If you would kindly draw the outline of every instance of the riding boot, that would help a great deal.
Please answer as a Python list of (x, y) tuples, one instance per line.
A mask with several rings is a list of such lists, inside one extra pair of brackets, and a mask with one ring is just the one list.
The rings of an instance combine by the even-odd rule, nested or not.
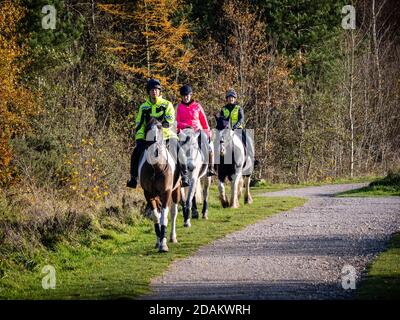
[(247, 146), (247, 138), (245, 129), (242, 129), (242, 141), (245, 149)]
[(214, 169), (214, 154), (212, 150), (210, 150), (209, 154), (209, 158), (208, 169), (207, 176), (212, 176), (216, 175), (216, 173)]
[(182, 181), (182, 187), (186, 187), (189, 186), (189, 182), (188, 173), (187, 165), (185, 164), (180, 163), (179, 165)]
[(181, 174), (182, 187), (186, 187), (189, 186), (188, 170), (187, 167), (186, 163), (181, 163), (181, 161), (179, 159), (180, 149), (181, 147), (178, 141), (170, 139), (170, 143), (173, 143), (176, 148), (176, 158), (177, 164)]
[(140, 157), (142, 153), (143, 146), (141, 142), (137, 142), (137, 144), (132, 154), (131, 159), (131, 161), (130, 180), (127, 181), (127, 187), (132, 188), (136, 188), (137, 186), (138, 169)]

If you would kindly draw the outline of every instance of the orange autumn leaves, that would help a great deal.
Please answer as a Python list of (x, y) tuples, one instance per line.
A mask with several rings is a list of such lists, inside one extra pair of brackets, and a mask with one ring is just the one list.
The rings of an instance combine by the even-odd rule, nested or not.
[(133, 6), (126, 4), (98, 4), (98, 7), (103, 11), (113, 16), (126, 26), (127, 33), (122, 36), (109, 35), (106, 40), (108, 44), (108, 49), (120, 56), (122, 61), (119, 66), (120, 71), (147, 78), (153, 77), (158, 78), (167, 89), (177, 90), (179, 86), (177, 82), (179, 75), (188, 71), (188, 67), (194, 54), (193, 49), (189, 49), (185, 40), (191, 34), (189, 22), (184, 19), (176, 19), (176, 15), (181, 5), (180, 0), (140, 0)]
[(37, 112), (37, 108), (34, 102), (33, 94), (26, 88), (18, 83), (19, 78), (22, 74), (24, 65), (21, 60), (25, 52), (25, 47), (20, 43), (25, 39), (21, 39), (17, 30), (18, 24), (25, 14), (24, 10), (19, 6), (17, 1), (4, 0), (0, 2), (0, 186), (7, 184), (11, 179), (13, 174), (13, 170), (11, 165), (12, 153), (9, 140), (14, 136), (23, 133), (28, 127), (28, 118)]

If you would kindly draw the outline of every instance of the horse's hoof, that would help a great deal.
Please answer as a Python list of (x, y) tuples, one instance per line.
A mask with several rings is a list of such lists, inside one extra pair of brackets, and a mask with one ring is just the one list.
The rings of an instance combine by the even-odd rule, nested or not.
[(166, 238), (162, 238), (164, 239), (160, 242), (159, 248), (159, 252), (167, 252), (169, 251), (169, 247), (168, 249)]
[(198, 213), (196, 212), (192, 212), (192, 219), (198, 219), (199, 217)]
[(177, 239), (175, 238), (170, 238), (170, 242), (173, 243), (178, 243)]
[(202, 217), (202, 219), (208, 220), (208, 214), (203, 214)]
[(189, 219), (184, 222), (184, 227), (191, 227), (190, 219)]
[(248, 198), (246, 199), (245, 200), (245, 204), (252, 204), (253, 203), (253, 199), (252, 198)]

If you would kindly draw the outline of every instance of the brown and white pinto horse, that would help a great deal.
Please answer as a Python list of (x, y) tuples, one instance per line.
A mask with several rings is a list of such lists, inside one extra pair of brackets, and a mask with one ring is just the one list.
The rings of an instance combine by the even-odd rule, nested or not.
[(140, 184), (144, 191), (145, 198), (150, 205), (152, 212), (151, 216), (154, 223), (157, 238), (156, 247), (161, 252), (167, 252), (168, 248), (166, 238), (166, 231), (168, 223), (168, 212), (172, 199), (171, 218), (171, 229), (170, 240), (177, 243), (176, 234), (176, 219), (178, 211), (178, 204), (180, 200), (180, 173), (175, 161), (168, 149), (162, 135), (162, 124), (152, 117), (146, 127), (145, 133), (147, 144), (146, 149), (140, 159), (138, 172)]

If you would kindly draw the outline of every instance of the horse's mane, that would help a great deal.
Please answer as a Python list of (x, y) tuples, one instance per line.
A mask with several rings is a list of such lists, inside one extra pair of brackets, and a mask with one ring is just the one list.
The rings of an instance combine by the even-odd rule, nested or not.
[(151, 117), (146, 125), (145, 129), (145, 133), (146, 132), (151, 129), (154, 125), (157, 126), (158, 129), (161, 129), (162, 127), (162, 126), (161, 122), (156, 119)]
[(216, 129), (221, 131), (222, 130), (229, 128), (230, 122), (229, 124), (229, 119), (228, 119), (221, 115), (217, 115), (215, 116), (216, 120)]

